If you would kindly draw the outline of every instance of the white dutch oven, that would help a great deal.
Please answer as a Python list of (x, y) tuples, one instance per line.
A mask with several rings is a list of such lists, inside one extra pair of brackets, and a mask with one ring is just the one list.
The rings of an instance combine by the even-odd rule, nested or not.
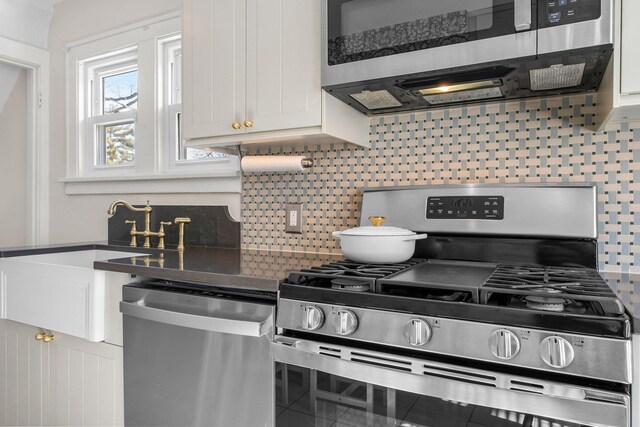
[(341, 248), (345, 257), (350, 260), (363, 263), (396, 263), (406, 261), (413, 256), (415, 249), (415, 241), (427, 238), (427, 234), (417, 234), (409, 230), (396, 227), (380, 226), (385, 217), (370, 217), (373, 226), (358, 227), (342, 231), (333, 232), (333, 236), (341, 239)]

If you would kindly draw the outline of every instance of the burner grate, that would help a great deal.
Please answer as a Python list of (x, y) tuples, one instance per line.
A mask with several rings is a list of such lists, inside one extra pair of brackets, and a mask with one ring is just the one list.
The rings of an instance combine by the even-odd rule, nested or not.
[(350, 276), (372, 278), (382, 278), (403, 270), (425, 260), (419, 259), (411, 259), (402, 263), (382, 264), (365, 264), (349, 261), (340, 261), (322, 265), (318, 267), (314, 267), (301, 270), (302, 273), (342, 276)]
[[(373, 292), (375, 283), (377, 279), (381, 279), (425, 261), (422, 259), (412, 259), (401, 263), (383, 264), (363, 264), (347, 260), (334, 262), (290, 273), (286, 283), (304, 286), (324, 288), (331, 288), (337, 291), (366, 291)], [(345, 278), (338, 286), (335, 282), (336, 278)]]
[(529, 266), (501, 265), (484, 285), (485, 289), (489, 287), (526, 291), (532, 294), (541, 293), (564, 293), (572, 295), (614, 297), (613, 293), (595, 270), (580, 267), (576, 268), (551, 267), (547, 266)]
[[(482, 299), (485, 304), (491, 304), (499, 299), (502, 303), (498, 305), (519, 306), (522, 301), (528, 309), (533, 307), (532, 300), (548, 306), (551, 301), (564, 300), (562, 304), (567, 311), (584, 312), (585, 308), (587, 313), (601, 316), (624, 314), (624, 308), (613, 292), (603, 280), (596, 270), (583, 267), (559, 267), (528, 265), (500, 265), (482, 288)], [(552, 307), (545, 308), (554, 311)]]

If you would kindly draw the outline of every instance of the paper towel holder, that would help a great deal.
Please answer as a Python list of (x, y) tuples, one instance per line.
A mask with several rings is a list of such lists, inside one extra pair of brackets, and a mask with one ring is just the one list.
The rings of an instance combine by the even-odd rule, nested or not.
[[(214, 151), (223, 153), (229, 155), (233, 155), (237, 156), (240, 162), (241, 162), (244, 156), (244, 153), (241, 145), (237, 145), (233, 148), (229, 147), (209, 147), (207, 151)], [(312, 158), (306, 157), (301, 160), (301, 165), (303, 169), (311, 169), (314, 165), (314, 161)]]

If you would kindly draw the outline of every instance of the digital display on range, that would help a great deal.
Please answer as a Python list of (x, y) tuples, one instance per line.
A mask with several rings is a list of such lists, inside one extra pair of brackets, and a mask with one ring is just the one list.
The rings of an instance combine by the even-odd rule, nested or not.
[(502, 220), (504, 217), (504, 197), (500, 196), (464, 196), (462, 197), (429, 197), (427, 200), (427, 206), (426, 219), (475, 219)]

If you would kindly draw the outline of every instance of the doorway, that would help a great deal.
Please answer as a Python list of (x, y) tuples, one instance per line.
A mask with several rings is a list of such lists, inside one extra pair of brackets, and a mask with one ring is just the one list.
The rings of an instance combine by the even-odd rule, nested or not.
[(0, 84), (5, 85), (0, 90), (0, 159), (0, 221), (3, 225), (0, 235), (0, 247), (48, 244), (49, 169), (48, 160), (48, 109), (49, 55), (47, 51), (36, 47), (0, 37), (0, 70), (3, 74)]
[(26, 193), (27, 171), (27, 144), (28, 132), (27, 119), (28, 115), (27, 106), (27, 76), (28, 70), (11, 64), (0, 63), (0, 149), (2, 153), (0, 157), (0, 178), (4, 184), (0, 188), (0, 223), (10, 225), (4, 228), (0, 236), (0, 247), (10, 247), (27, 245), (27, 204)]

